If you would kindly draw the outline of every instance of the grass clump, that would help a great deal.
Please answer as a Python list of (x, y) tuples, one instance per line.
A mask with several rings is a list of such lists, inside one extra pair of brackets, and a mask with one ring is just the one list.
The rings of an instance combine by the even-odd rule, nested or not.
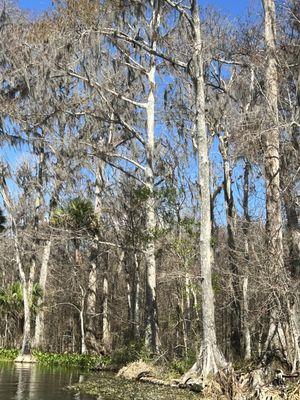
[[(38, 363), (42, 365), (53, 366), (70, 367), (74, 367), (82, 369), (92, 369), (96, 367), (100, 364), (103, 366), (107, 366), (111, 364), (111, 359), (108, 357), (74, 353), (52, 353), (34, 350), (33, 355), (36, 359)], [(10, 349), (0, 348), (0, 361), (14, 361), (19, 353), (19, 349)]]
[(93, 356), (84, 354), (68, 354), (50, 353), (38, 351), (34, 351), (33, 353), (39, 363), (43, 365), (54, 366), (71, 367), (75, 367), (83, 369), (90, 369), (94, 368), (98, 365), (100, 361), (102, 362), (101, 358), (97, 356)]
[(13, 361), (17, 356), (19, 352), (17, 349), (10, 349), (0, 348), (0, 360), (3, 361)]

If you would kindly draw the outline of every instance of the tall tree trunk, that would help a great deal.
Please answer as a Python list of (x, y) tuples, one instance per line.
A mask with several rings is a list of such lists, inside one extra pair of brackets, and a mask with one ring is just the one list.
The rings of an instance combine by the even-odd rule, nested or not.
[(30, 298), (28, 288), (28, 284), (25, 273), (22, 263), (20, 253), (20, 246), (18, 238), (17, 228), (13, 216), (12, 218), (12, 222), (14, 238), (15, 249), (16, 255), (16, 260), (19, 272), (22, 288), (23, 298), (24, 314), (23, 335), (21, 351), (21, 355), (30, 354), (31, 350), (31, 317)]
[[(51, 231), (50, 236), (44, 243), (42, 260), (39, 279), (39, 285), (42, 291), (42, 297), (38, 299), (35, 326), (34, 347), (38, 349), (43, 347), (45, 336), (45, 312), (43, 304), (45, 300), (46, 293), (49, 264), (51, 250), (52, 244)], [(50, 201), (49, 212), (49, 220), (51, 221), (55, 208), (57, 204), (58, 198), (62, 183), (56, 179), (55, 188)], [(44, 163), (44, 154), (40, 161), (41, 166), (39, 175), (40, 189), (42, 190), (43, 177)], [(42, 198), (42, 191), (39, 196)]]
[[(264, 20), (265, 42), (267, 57), (266, 80), (266, 97), (268, 104), (268, 119), (269, 125), (266, 130), (265, 137), (265, 160), (264, 164), (265, 168), (266, 194), (266, 227), (267, 249), (269, 256), (269, 263), (270, 273), (274, 275), (277, 280), (283, 269), (283, 254), (282, 225), (280, 191), (279, 139), (278, 118), (278, 99), (277, 76), (276, 48), (275, 35), (275, 4), (273, 0), (262, 0), (264, 9)], [(278, 335), (276, 335), (280, 321), (276, 304), (273, 302), (270, 317), (270, 325), (266, 341), (264, 345), (263, 356), (267, 351), (272, 345), (275, 340), (278, 345)]]
[[(156, 267), (155, 252), (154, 235), (156, 226), (154, 192), (154, 157), (155, 135), (155, 111), (156, 61), (155, 56), (150, 55), (150, 67), (148, 72), (149, 90), (146, 110), (147, 114), (147, 132), (146, 155), (147, 162), (146, 169), (146, 178), (147, 198), (145, 206), (146, 208), (146, 227), (148, 236), (147, 240), (145, 253), (146, 261), (146, 289), (147, 315), (145, 345), (148, 351), (153, 353), (157, 353), (159, 348), (158, 327), (157, 307), (156, 298)], [(151, 31), (151, 48), (156, 51), (156, 37), (160, 16), (160, 0), (152, 0), (152, 16), (150, 29)]]
[(35, 327), (34, 348), (42, 348), (44, 343), (45, 323), (45, 312), (43, 307), (43, 303), (45, 298), (46, 286), (48, 272), (48, 268), (50, 256), (52, 241), (50, 238), (45, 244), (43, 254), (41, 267), (39, 281), (40, 288), (42, 289), (42, 298), (38, 299), (36, 319), (35, 323)]
[[(265, 135), (265, 168), (266, 190), (266, 225), (267, 247), (269, 256), (270, 272), (278, 282), (279, 286), (281, 281), (285, 279), (283, 248), (283, 231), (281, 210), (280, 187), (280, 177), (281, 173), (280, 168), (278, 105), (277, 61), (276, 58), (276, 46), (275, 35), (276, 25), (275, 4), (274, 0), (263, 0), (264, 14), (265, 41), (267, 57), (266, 80), (266, 98), (268, 102), (269, 123)], [(274, 299), (271, 314), (270, 328), (264, 348), (264, 352), (274, 347), (274, 351), (278, 351), (278, 344), (281, 344), (282, 353), (284, 357), (291, 353), (290, 364), (295, 363), (295, 356), (300, 362), (298, 349), (294, 347), (287, 349), (282, 343), (282, 332), (285, 330), (283, 324), (288, 324), (289, 335), (294, 336), (293, 331), (293, 324), (294, 314), (291, 312), (292, 308), (289, 303), (289, 299), (286, 292), (281, 291)], [(281, 310), (279, 309), (278, 298), (280, 298), (280, 306)], [(283, 308), (285, 314), (281, 313)], [(285, 340), (286, 344), (289, 340)]]
[[(16, 251), (16, 258), (22, 285), (23, 293), (24, 316), (23, 335), (22, 346), (21, 351), (21, 355), (30, 354), (31, 352), (31, 319), (30, 298), (28, 288), (28, 283), (26, 279), (22, 264), (17, 249)], [(17, 248), (18, 244), (16, 243), (15, 247)]]
[(279, 141), (278, 114), (277, 66), (276, 57), (275, 30), (275, 5), (274, 0), (263, 0), (265, 15), (265, 38), (267, 58), (266, 81), (266, 96), (268, 103), (268, 109), (270, 125), (265, 134), (265, 165), (266, 187), (266, 228), (268, 249), (273, 270), (277, 273), (282, 269), (283, 265), (282, 219), (281, 212), (280, 189)]
[[(294, 278), (299, 279), (300, 275), (300, 231), (299, 227), (300, 213), (298, 204), (298, 199), (296, 186), (297, 174), (295, 170), (300, 163), (300, 148), (299, 143), (300, 131), (300, 127), (295, 124), (291, 127), (291, 144), (290, 149), (286, 155), (283, 151), (282, 163), (281, 186), (287, 219), (287, 230), (289, 253), (288, 267), (289, 267)], [(298, 106), (299, 110), (298, 112), (300, 118), (300, 96), (299, 94)], [(291, 179), (291, 171), (294, 175), (294, 179)], [(300, 88), (300, 72), (299, 74), (299, 90)], [(295, 168), (291, 168), (292, 164)], [(300, 54), (299, 56), (299, 63), (300, 61)]]
[[(290, 347), (294, 349), (294, 353), (290, 357), (293, 371), (297, 371), (300, 358), (300, 349), (299, 345), (300, 329), (299, 311), (300, 309), (299, 292), (296, 291), (299, 284), (300, 270), (300, 234), (298, 221), (299, 219), (296, 196), (291, 186), (290, 177), (287, 172), (288, 172), (287, 161), (284, 159), (284, 168), (282, 180), (282, 185), (283, 197), (287, 218), (287, 238), (289, 253), (286, 268), (290, 270), (292, 277), (292, 288), (291, 292), (295, 293), (293, 297), (291, 298), (289, 306), (289, 321), (291, 329), (291, 336), (290, 340), (292, 341)], [(299, 154), (299, 148), (297, 153)]]
[(125, 269), (127, 288), (128, 319), (129, 324), (130, 328), (130, 337), (127, 338), (130, 340), (139, 340), (140, 333), (139, 330), (139, 298), (140, 294), (139, 267), (139, 263), (136, 252), (135, 250), (133, 253), (127, 253), (125, 260)]
[[(43, 207), (44, 203), (43, 190), (43, 181), (45, 166), (45, 151), (43, 143), (39, 149), (39, 154), (38, 171), (36, 185), (36, 189), (37, 193), (35, 201), (34, 224), (34, 235), (32, 247), (32, 252), (30, 269), (28, 283), (27, 287), (29, 303), (32, 304), (32, 294), (35, 277), (36, 270), (37, 266), (37, 258), (38, 248), (40, 241), (38, 238), (38, 233), (40, 224), (43, 217)], [(39, 309), (37, 312), (36, 321), (38, 320)], [(35, 337), (33, 343), (33, 347), (35, 347)], [(41, 304), (41, 299), (39, 299), (40, 306)], [(42, 273), (42, 271), (39, 272)]]
[(233, 297), (230, 316), (231, 320), (231, 333), (230, 337), (231, 351), (236, 359), (240, 358), (242, 353), (242, 343), (241, 312), (241, 300), (240, 279), (236, 257), (236, 248), (234, 232), (234, 220), (235, 216), (234, 201), (231, 182), (231, 177), (232, 173), (228, 155), (228, 135), (225, 131), (224, 136), (219, 135), (219, 148), (223, 161), (223, 173), (224, 193), (226, 208), (227, 230), (227, 240), (229, 256), (229, 265), (231, 273), (231, 281)]
[(32, 303), (32, 292), (34, 283), (37, 264), (37, 258), (38, 248), (40, 241), (38, 238), (38, 234), (40, 223), (43, 217), (43, 206), (44, 202), (43, 193), (43, 180), (45, 165), (45, 155), (44, 146), (43, 143), (39, 149), (39, 154), (38, 171), (36, 185), (36, 191), (37, 193), (35, 201), (34, 222), (33, 226), (34, 232), (32, 247), (31, 263), (30, 268), (28, 284), (28, 290), (29, 302)]
[(84, 291), (85, 290), (81, 289), (81, 304), (79, 312), (80, 324), (81, 342), (81, 354), (86, 354), (87, 350), (86, 343), (86, 341), (85, 324), (84, 319), (85, 299)]
[(132, 275), (130, 274), (130, 270), (125, 265), (126, 276), (127, 296), (128, 316), (128, 322), (130, 334), (130, 338), (134, 337), (133, 336), (133, 328), (134, 330), (133, 321), (134, 316), (133, 313), (133, 300), (134, 296), (133, 289), (134, 286), (132, 280)]
[(135, 273), (134, 286), (135, 284), (134, 293), (133, 306), (133, 310), (134, 318), (133, 316), (134, 330), (134, 337), (137, 342), (140, 338), (140, 263), (137, 255), (135, 251), (134, 258)]
[[(88, 350), (97, 353), (100, 351), (100, 347), (97, 341), (95, 325), (97, 291), (97, 272), (99, 269), (99, 227), (97, 227), (93, 240), (90, 257), (90, 265), (88, 281), (88, 289), (86, 305), (86, 314), (87, 318), (86, 329), (86, 343)], [(101, 198), (105, 183), (104, 178), (104, 164), (103, 160), (98, 160), (96, 166), (95, 190), (94, 213), (99, 225), (100, 221), (102, 209), (102, 202)]]
[(109, 353), (111, 352), (112, 340), (110, 328), (109, 313), (109, 303), (108, 305), (109, 291), (108, 271), (109, 265), (109, 254), (107, 251), (105, 259), (105, 268), (103, 278), (103, 304), (102, 302), (103, 307), (102, 322), (103, 322), (102, 333), (103, 346), (104, 350), (105, 353)]
[(189, 337), (191, 321), (191, 293), (190, 286), (191, 284), (189, 275), (187, 262), (185, 260), (184, 271), (185, 269), (184, 291), (184, 295), (182, 296), (183, 300), (182, 302), (183, 324), (183, 337), (184, 341), (185, 355), (188, 356), (189, 347)]
[(249, 252), (249, 226), (250, 222), (249, 209), (249, 182), (250, 164), (248, 160), (246, 160), (244, 170), (244, 191), (243, 202), (244, 220), (243, 224), (244, 244), (244, 252), (245, 260), (247, 265), (244, 269), (243, 276), (243, 308), (242, 306), (243, 314), (242, 320), (243, 322), (243, 327), (244, 349), (244, 356), (245, 360), (249, 360), (251, 357), (251, 337), (249, 323), (249, 313), (248, 290), (248, 277), (249, 259), (250, 261)]
[(194, 88), (195, 95), (196, 115), (195, 125), (196, 125), (198, 164), (198, 172), (201, 222), (200, 229), (200, 245), (201, 269), (202, 291), (202, 313), (203, 337), (200, 351), (196, 362), (183, 378), (185, 380), (193, 373), (201, 374), (202, 376), (206, 376), (211, 373), (215, 373), (226, 365), (225, 359), (217, 345), (215, 319), (215, 315), (214, 294), (212, 284), (211, 237), (211, 223), (210, 180), (209, 154), (206, 123), (205, 116), (205, 102), (204, 79), (202, 52), (201, 27), (197, 0), (192, 0), (192, 14), (194, 47), (190, 72)]
[[(86, 343), (88, 350), (94, 352), (98, 353), (98, 346), (95, 334), (95, 324), (96, 304), (97, 282), (97, 264), (96, 260), (97, 256), (93, 255), (90, 263), (88, 279), (88, 290), (86, 302), (86, 315), (87, 319), (86, 328)], [(92, 252), (97, 251), (92, 248)], [(94, 243), (92, 246), (96, 246)]]
[(286, 187), (284, 193), (284, 200), (287, 218), (287, 228), (289, 251), (289, 265), (291, 272), (294, 277), (299, 279), (300, 275), (300, 243), (299, 216), (297, 211), (298, 207), (296, 203), (296, 196), (291, 189), (292, 188)]

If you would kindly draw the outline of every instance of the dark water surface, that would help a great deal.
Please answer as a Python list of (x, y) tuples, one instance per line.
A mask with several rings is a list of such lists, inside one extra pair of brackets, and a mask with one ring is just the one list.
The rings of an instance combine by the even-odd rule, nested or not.
[[(103, 372), (95, 374), (83, 373), (75, 369), (68, 369), (48, 367), (37, 365), (23, 364), (25, 365), (6, 362), (0, 362), (0, 400), (197, 400), (200, 398), (196, 394), (182, 390), (165, 387), (121, 379), (116, 377), (110, 373)], [(79, 390), (91, 394), (91, 395), (79, 393)], [(75, 389), (73, 391), (66, 389), (71, 386)]]
[(67, 386), (76, 384), (84, 380), (85, 376), (81, 372), (77, 370), (55, 368), (26, 364), (25, 365), (6, 362), (0, 362), (0, 400), (95, 400), (96, 397), (71, 392), (66, 389)]

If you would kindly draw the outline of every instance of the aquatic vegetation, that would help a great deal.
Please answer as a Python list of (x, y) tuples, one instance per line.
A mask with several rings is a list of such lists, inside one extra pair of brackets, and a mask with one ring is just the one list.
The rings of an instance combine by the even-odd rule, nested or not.
[[(110, 359), (107, 357), (84, 355), (75, 353), (69, 354), (50, 353), (39, 351), (33, 351), (33, 354), (37, 360), (38, 363), (42, 365), (55, 366), (70, 367), (74, 367), (84, 369), (91, 369), (95, 367), (100, 364), (104, 367), (110, 363)], [(0, 360), (13, 361), (17, 356), (20, 350), (16, 349), (6, 349), (2, 348), (0, 351)]]
[(101, 358), (97, 356), (84, 355), (80, 354), (69, 354), (47, 353), (39, 351), (34, 351), (34, 354), (37, 359), (38, 363), (45, 365), (53, 366), (76, 367), (84, 369), (91, 369), (97, 366), (100, 362)]
[(0, 360), (3, 361), (10, 361), (14, 360), (17, 356), (18, 354), (18, 350), (14, 349), (8, 349), (0, 348)]
[(102, 398), (106, 400), (164, 400), (190, 400), (199, 398), (199, 395), (185, 390), (175, 389), (168, 387), (164, 387), (156, 385), (127, 380), (115, 377), (106, 373), (102, 373), (93, 377), (88, 381), (69, 387), (73, 390), (82, 392)]

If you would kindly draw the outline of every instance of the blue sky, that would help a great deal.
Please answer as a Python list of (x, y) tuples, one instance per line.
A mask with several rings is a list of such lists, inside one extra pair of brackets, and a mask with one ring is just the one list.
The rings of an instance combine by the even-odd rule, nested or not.
[[(212, 5), (218, 9), (233, 17), (246, 15), (246, 14), (249, 9), (257, 11), (260, 7), (260, 0), (200, 0), (200, 5), (203, 6)], [(52, 0), (20, 0), (19, 3), (21, 7), (33, 11), (34, 13), (43, 11), (52, 5)]]
[(36, 12), (37, 11), (41, 11), (45, 10), (49, 7), (51, 7), (52, 1), (50, 0), (20, 0), (19, 3), (20, 7), (28, 9)]

